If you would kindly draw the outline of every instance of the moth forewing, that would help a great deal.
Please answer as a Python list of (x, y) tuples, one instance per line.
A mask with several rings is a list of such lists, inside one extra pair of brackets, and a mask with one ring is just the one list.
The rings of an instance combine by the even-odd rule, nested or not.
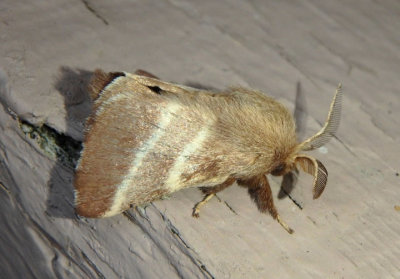
[(139, 69), (135, 71), (135, 74), (141, 76), (143, 76), (155, 79), (160, 79), (157, 76), (153, 75), (153, 74), (141, 69)]
[(198, 91), (202, 91), (203, 94), (208, 92), (182, 85), (179, 85), (167, 82), (160, 80), (155, 76), (151, 74), (148, 73), (144, 74), (145, 71), (141, 70), (141, 75), (135, 75), (127, 73), (125, 73), (128, 77), (133, 79), (140, 84), (152, 88), (157, 87), (164, 91), (172, 93), (185, 94), (192, 94)]
[[(165, 195), (183, 188), (202, 185), (213, 186), (224, 182), (229, 176), (229, 170), (224, 170), (214, 155), (221, 155), (221, 150), (214, 151), (208, 148), (213, 141), (212, 129), (216, 115), (210, 107), (205, 107), (194, 99), (194, 93), (183, 86), (162, 82), (152, 78), (125, 73), (114, 80), (112, 74), (106, 74), (101, 71), (96, 71), (91, 83), (94, 99), (93, 112), (87, 123), (87, 131), (80, 162), (77, 168), (75, 178), (76, 200), (76, 208), (79, 215), (90, 217), (105, 217), (115, 215), (129, 208), (130, 204), (138, 205), (155, 200)], [(109, 84), (104, 85), (103, 81), (109, 79)], [(212, 96), (205, 92), (207, 98)]]
[[(93, 112), (87, 123), (88, 130), (85, 137), (84, 147), (81, 155), (81, 159), (76, 171), (75, 182), (77, 211), (80, 215), (90, 217), (102, 217), (114, 215), (121, 212), (122, 208), (126, 209), (129, 204), (128, 200), (136, 191), (130, 187), (129, 182), (134, 179), (132, 175), (134, 168), (143, 163), (140, 159), (148, 148), (143, 143), (152, 144), (148, 141), (154, 133), (163, 129), (159, 119), (163, 110), (165, 114), (175, 109), (163, 100), (148, 98), (145, 88), (141, 91), (139, 86), (135, 86), (136, 95), (132, 95), (126, 87), (126, 81), (118, 79), (109, 84), (98, 93), (99, 97), (94, 100)], [(146, 189), (148, 197), (153, 195), (151, 189)]]

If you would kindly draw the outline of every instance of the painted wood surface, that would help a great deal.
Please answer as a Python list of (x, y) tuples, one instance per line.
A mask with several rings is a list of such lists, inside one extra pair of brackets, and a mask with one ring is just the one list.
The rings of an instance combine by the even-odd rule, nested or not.
[[(19, 1), (3, 0), (0, 5), (0, 155), (0, 273), (2, 278), (400, 278), (400, 193), (399, 189), (400, 121), (399, 75), (400, 69), (400, 4), (395, 1), (374, 2), (344, 1), (334, 2), (307, 0), (295, 1), (189, 1), (67, 0)], [(290, 236), (269, 215), (260, 215), (244, 189), (235, 186), (224, 191), (203, 208), (199, 220), (191, 217), (192, 206), (202, 198), (199, 190), (191, 189), (179, 192), (168, 199), (155, 202), (140, 213), (133, 210), (109, 219), (78, 219), (73, 213), (73, 158), (55, 160), (56, 151), (47, 149), (40, 132), (25, 124), (20, 126), (15, 115), (36, 126), (44, 125), (78, 141), (82, 140), (84, 120), (91, 111), (85, 88), (92, 71), (99, 67), (111, 71), (133, 71), (139, 68), (147, 70), (165, 79), (184, 84), (200, 84), (221, 89), (233, 84), (259, 89), (280, 100), (292, 110), (296, 92), (296, 82), (300, 81), (307, 100), (307, 137), (319, 130), (324, 122), (336, 85), (342, 81), (344, 94), (342, 122), (336, 138), (313, 154), (324, 163), (330, 173), (327, 188), (319, 200), (312, 201), (311, 177), (300, 175), (295, 194), (303, 205), (302, 211), (289, 199), (275, 200), (281, 215), (296, 232)], [(278, 195), (280, 180), (272, 180), (273, 191)]]

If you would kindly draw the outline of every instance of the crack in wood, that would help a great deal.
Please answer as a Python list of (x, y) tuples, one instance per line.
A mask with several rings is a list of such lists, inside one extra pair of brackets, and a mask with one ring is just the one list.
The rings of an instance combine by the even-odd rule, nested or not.
[(11, 193), (9, 189), (0, 181), (0, 188), (5, 192), (6, 192), (7, 195), (11, 198), (12, 198), (11, 195)]
[(315, 225), (317, 225), (316, 221), (309, 216), (307, 216), (307, 220), (308, 219)]
[(106, 25), (109, 25), (108, 21), (95, 10), (89, 2), (88, 0), (81, 0), (84, 5), (85, 5), (86, 9), (99, 19)]
[(96, 264), (93, 263), (86, 254), (82, 251), (81, 250), (81, 254), (83, 258), (88, 264), (95, 272), (97, 274), (98, 278), (105, 279), (106, 277), (104, 276), (96, 265)]
[[(7, 192), (9, 196), (12, 201), (16, 206), (20, 212), (20, 213), (28, 222), (41, 239), (47, 241), (50, 245), (52, 247), (58, 251), (63, 255), (71, 262), (77, 266), (79, 270), (85, 274), (89, 278), (99, 278), (93, 275), (86, 267), (82, 265), (67, 252), (48, 232), (33, 219), (30, 216), (22, 206), (16, 199), (4, 184), (0, 181), (0, 188)], [(59, 259), (56, 254), (52, 261), (52, 265), (54, 265), (54, 260)]]
[(71, 137), (61, 133), (46, 124), (38, 125), (31, 124), (30, 122), (17, 118), (16, 120), (18, 121), (20, 130), (28, 137), (37, 143), (38, 147), (49, 157), (57, 160), (67, 167), (74, 168), (80, 156), (80, 152), (82, 148), (82, 143), (76, 140)]
[[(128, 211), (126, 211), (122, 213), (127, 219), (141, 229), (142, 232), (148, 236), (151, 240), (159, 249), (161, 253), (165, 258), (169, 260), (169, 255), (166, 247), (159, 245), (157, 240), (155, 236), (153, 236), (143, 223), (140, 222), (132, 212)], [(177, 265), (170, 261), (170, 266), (174, 269), (176, 273), (180, 278), (184, 278), (181, 274), (181, 272)], [(157, 232), (157, 231), (153, 226), (150, 219), (146, 221), (148, 222), (148, 223), (151, 228), (152, 229)]]
[[(191, 251), (196, 255), (197, 255), (196, 251), (190, 246), (187, 243), (181, 235), (179, 231), (172, 223), (169, 218), (166, 217), (161, 211), (157, 209), (159, 212), (162, 218), (167, 225), (167, 226), (172, 233), (187, 249)], [(200, 269), (206, 273), (206, 275), (213, 279), (215, 278), (199, 258), (196, 258), (191, 255), (189, 256), (193, 259), (192, 260)]]
[(236, 215), (238, 215), (238, 213), (234, 210), (232, 206), (230, 206), (228, 202), (225, 200), (222, 200), (216, 193), (215, 197), (219, 200), (217, 201), (221, 202), (223, 201), (224, 203), (228, 208), (228, 209)]
[(86, 275), (90, 278), (96, 278), (89, 270), (70, 255), (65, 250), (50, 234), (35, 221), (31, 218), (25, 212), (22, 214), (26, 215), (27, 220), (29, 220), (33, 226), (33, 228), (38, 234), (41, 238), (47, 240), (48, 243), (67, 258), (67, 259), (73, 263)]
[(57, 265), (58, 257), (57, 253), (55, 253), (53, 259), (51, 261), (52, 270), (54, 273), (56, 278), (63, 278), (63, 277), (59, 272), (57, 268)]
[[(181, 235), (179, 231), (172, 223), (169, 218), (166, 217), (157, 207), (152, 204), (152, 207), (158, 212), (165, 223), (168, 229), (173, 237), (179, 241), (187, 251), (184, 251), (180, 248), (183, 253), (198, 267), (201, 272), (209, 278), (213, 279), (215, 278), (203, 263), (200, 259), (197, 258), (193, 255), (197, 255), (194, 249), (190, 247)], [(136, 219), (134, 215), (130, 211), (126, 211), (122, 213), (130, 221), (140, 228), (145, 234), (147, 234), (154, 243), (157, 244), (156, 240), (140, 221)], [(163, 247), (158, 246), (163, 254), (168, 258), (167, 252)], [(172, 263), (171, 263), (178, 275), (183, 278), (180, 273), (180, 270)], [(150, 218), (146, 220), (149, 224), (156, 232), (157, 230), (152, 226)]]

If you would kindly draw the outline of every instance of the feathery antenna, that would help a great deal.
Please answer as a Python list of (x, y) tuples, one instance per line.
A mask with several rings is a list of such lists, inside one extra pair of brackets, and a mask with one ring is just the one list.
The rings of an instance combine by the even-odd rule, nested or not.
[(341, 104), (342, 94), (342, 87), (340, 83), (337, 88), (336, 93), (331, 104), (329, 114), (324, 126), (318, 133), (306, 140), (301, 144), (301, 150), (306, 151), (315, 149), (320, 147), (327, 143), (335, 134), (339, 126), (341, 115), (341, 110), (342, 102)]

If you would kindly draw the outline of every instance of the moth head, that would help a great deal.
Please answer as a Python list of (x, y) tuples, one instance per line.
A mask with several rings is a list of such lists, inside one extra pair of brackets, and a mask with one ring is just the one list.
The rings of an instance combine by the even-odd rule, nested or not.
[(313, 150), (322, 146), (328, 142), (335, 134), (339, 125), (341, 113), (341, 104), (342, 94), (341, 85), (339, 84), (329, 110), (328, 117), (322, 129), (317, 133), (299, 144), (293, 154), (287, 158), (284, 162), (277, 163), (277, 164), (270, 174), (275, 175), (287, 175), (292, 171), (296, 171), (300, 169), (314, 177), (313, 184), (313, 198), (316, 199), (321, 195), (325, 188), (327, 182), (328, 172), (322, 163), (318, 160), (310, 156), (301, 153), (301, 152)]
[(291, 171), (295, 169), (295, 167), (294, 163), (287, 160), (288, 161), (278, 163), (273, 169), (271, 172), (272, 175), (276, 176), (280, 176), (285, 175)]

